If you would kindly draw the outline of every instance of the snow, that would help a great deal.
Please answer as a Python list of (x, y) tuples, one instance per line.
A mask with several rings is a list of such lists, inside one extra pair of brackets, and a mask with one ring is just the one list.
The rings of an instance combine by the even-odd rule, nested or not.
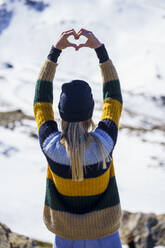
[[(21, 2), (16, 1), (8, 3), (8, 10), (13, 9), (13, 17), (8, 28), (4, 30), (0, 36), (0, 47), (1, 51), (0, 64), (0, 85), (3, 90), (1, 92), (0, 111), (6, 111), (18, 109), (22, 109), (26, 114), (33, 115), (33, 102), (35, 83), (41, 67), (51, 47), (57, 40), (62, 31), (73, 28), (77, 31), (82, 27), (93, 31), (96, 35), (105, 45), (118, 72), (123, 92), (124, 108), (136, 113), (137, 116), (131, 117), (124, 110), (121, 120), (121, 124), (128, 124), (134, 126), (148, 127), (153, 123), (165, 124), (164, 106), (152, 100), (153, 96), (160, 97), (165, 90), (164, 77), (164, 62), (165, 52), (164, 48), (165, 36), (164, 30), (165, 22), (165, 1), (143, 0), (134, 1), (128, 0), (119, 1), (114, 0), (92, 1), (87, 0), (81, 1), (71, 0), (47, 1), (51, 6), (40, 12), (28, 8)], [(14, 131), (0, 127), (0, 152), (1, 168), (0, 179), (1, 183), (0, 194), (1, 203), (0, 208), (1, 221), (9, 226), (12, 230), (35, 238), (52, 242), (54, 236), (45, 227), (42, 220), (42, 211), (44, 202), (46, 161), (40, 149), (38, 140), (28, 136), (26, 131), (19, 126)], [(140, 135), (124, 130), (120, 130), (114, 156), (115, 169), (121, 200), (122, 208), (131, 211), (153, 212), (159, 214), (164, 213), (165, 205), (165, 191), (164, 182), (165, 168), (157, 165), (165, 160), (164, 146), (159, 144), (164, 141), (164, 133), (157, 130)], [(102, 97), (102, 90), (101, 77), (95, 52), (91, 49), (83, 48), (77, 53), (73, 48), (68, 48), (61, 53), (54, 83), (54, 99), (55, 118), (59, 120), (57, 105), (62, 83), (76, 78), (88, 81), (91, 85), (96, 103), (94, 115), (94, 121), (98, 121), (101, 115)], [(15, 68), (9, 69), (3, 67), (4, 62), (10, 62)], [(35, 123), (30, 124), (36, 128)], [(160, 79), (155, 75), (160, 74)], [(1, 106), (3, 101), (5, 105)]]

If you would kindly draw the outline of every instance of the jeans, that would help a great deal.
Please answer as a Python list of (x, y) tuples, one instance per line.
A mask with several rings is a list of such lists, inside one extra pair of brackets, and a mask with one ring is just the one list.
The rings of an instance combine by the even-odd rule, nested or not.
[(120, 241), (119, 231), (118, 231), (113, 234), (106, 236), (107, 237), (91, 240), (68, 240), (60, 237), (56, 235), (55, 238), (54, 245), (53, 243), (53, 248), (122, 248), (121, 239)]

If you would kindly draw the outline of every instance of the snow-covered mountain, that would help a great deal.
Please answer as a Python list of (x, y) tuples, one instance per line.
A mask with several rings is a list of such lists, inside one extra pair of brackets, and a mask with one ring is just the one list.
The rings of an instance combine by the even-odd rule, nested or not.
[[(57, 39), (62, 31), (73, 28), (77, 31), (82, 27), (93, 31), (96, 35), (105, 45), (118, 72), (123, 92), (124, 108), (121, 120), (117, 146), (114, 155), (115, 166), (121, 201), (122, 208), (131, 211), (138, 211), (163, 213), (165, 208), (165, 187), (164, 183), (165, 169), (165, 80), (164, 64), (165, 52), (164, 46), (165, 42), (165, 0), (101, 0), (85, 0), (81, 1), (71, 0), (47, 0), (43, 1), (31, 0), (0, 0), (0, 85), (1, 89), (0, 106), (0, 165), (1, 169), (0, 178), (1, 185), (0, 190), (0, 220), (8, 225), (15, 231), (36, 238), (52, 241), (53, 236), (47, 230), (42, 221), (42, 209), (44, 201), (46, 161), (40, 150), (38, 140), (34, 137), (37, 132), (35, 122), (24, 116), (33, 116), (33, 102), (35, 83), (40, 69), (52, 45)], [(59, 116), (57, 108), (61, 84), (69, 80), (77, 78), (83, 79), (89, 82), (92, 88), (96, 104), (94, 115), (95, 123), (101, 117), (102, 97), (102, 88), (101, 77), (95, 52), (91, 49), (83, 48), (76, 53), (72, 47), (62, 51), (54, 83), (54, 108), (56, 118), (59, 122)], [(12, 126), (16, 117), (10, 117), (14, 110), (21, 110), (17, 113), (23, 113), (24, 118), (16, 119), (16, 127)], [(83, 38), (79, 41), (83, 43)], [(4, 127), (8, 124), (8, 128)]]

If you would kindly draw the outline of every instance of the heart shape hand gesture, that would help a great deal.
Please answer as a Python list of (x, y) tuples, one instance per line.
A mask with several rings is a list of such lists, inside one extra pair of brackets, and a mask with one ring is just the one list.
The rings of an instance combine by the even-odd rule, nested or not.
[[(70, 30), (63, 32), (62, 33), (59, 39), (55, 45), (53, 46), (56, 48), (61, 50), (66, 48), (69, 47), (73, 47), (77, 50), (78, 50), (83, 47), (87, 47), (95, 49), (101, 46), (102, 44), (94, 35), (92, 32), (84, 29), (80, 29), (80, 30), (77, 34), (73, 28), (72, 30)], [(78, 45), (69, 41), (68, 38), (71, 36), (73, 36), (75, 40), (79, 40), (80, 36), (83, 36), (87, 38), (86, 42)]]

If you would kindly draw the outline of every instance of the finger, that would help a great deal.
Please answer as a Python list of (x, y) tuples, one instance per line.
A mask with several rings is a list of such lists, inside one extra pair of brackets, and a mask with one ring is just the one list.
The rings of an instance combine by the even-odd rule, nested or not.
[(62, 34), (67, 33), (71, 31), (76, 31), (73, 29), (69, 29), (71, 30), (67, 30), (63, 32), (62, 33)]
[(82, 33), (93, 33), (91, 31), (81, 28), (78, 32), (77, 34)]
[(83, 47), (88, 47), (87, 43), (82, 44), (76, 45), (77, 46), (77, 50)]
[(68, 42), (68, 47), (74, 47), (77, 51), (77, 45), (73, 43)]
[(74, 29), (72, 29), (67, 31), (66, 31), (61, 34), (61, 36), (66, 38), (71, 35), (74, 35), (75, 39), (79, 38), (77, 36), (77, 34)]
[(86, 37), (89, 38), (90, 37), (92, 33), (90, 31), (82, 30), (77, 34), (78, 38), (81, 36), (81, 35)]
[(77, 35), (75, 31), (73, 29), (72, 31), (66, 32), (63, 36), (67, 38), (72, 35), (77, 38)]

